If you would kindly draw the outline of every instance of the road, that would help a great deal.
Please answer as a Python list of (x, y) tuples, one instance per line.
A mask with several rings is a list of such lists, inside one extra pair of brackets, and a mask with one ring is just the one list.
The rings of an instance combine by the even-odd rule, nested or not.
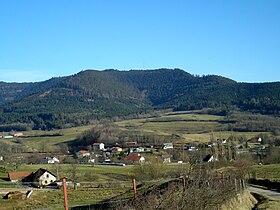
[(253, 192), (264, 195), (280, 200), (280, 193), (276, 191), (268, 190), (260, 188), (250, 186), (249, 188), (248, 186), (248, 190), (251, 192)]

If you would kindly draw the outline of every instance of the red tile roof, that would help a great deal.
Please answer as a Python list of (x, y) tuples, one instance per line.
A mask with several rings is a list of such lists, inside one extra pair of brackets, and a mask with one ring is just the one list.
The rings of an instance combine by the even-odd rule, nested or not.
[(91, 144), (94, 146), (99, 146), (100, 144), (104, 144), (102, 143), (95, 143)]
[(140, 155), (129, 155), (125, 157), (127, 158), (126, 159), (130, 161), (139, 161), (141, 157)]
[(79, 152), (83, 154), (89, 154), (89, 151), (85, 150), (80, 150)]
[(11, 181), (15, 180), (20, 181), (24, 178), (30, 175), (31, 174), (33, 173), (31, 172), (10, 172), (9, 171), (8, 176), (10, 180)]

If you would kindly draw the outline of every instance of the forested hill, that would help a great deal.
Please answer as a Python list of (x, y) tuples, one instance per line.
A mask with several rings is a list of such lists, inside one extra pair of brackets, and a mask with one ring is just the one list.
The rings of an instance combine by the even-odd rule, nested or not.
[(140, 112), (151, 109), (171, 108), (175, 110), (187, 110), (205, 108), (218, 108), (229, 109), (236, 108), (269, 114), (280, 114), (280, 83), (239, 83), (227, 78), (213, 75), (203, 76), (194, 76), (180, 69), (160, 69), (158, 70), (137, 70), (125, 71), (109, 70), (101, 71), (87, 70), (71, 76), (51, 79), (43, 82), (31, 83), (8, 83), (0, 82), (0, 119), (1, 129), (47, 129), (86, 124), (92, 120), (106, 117), (123, 116)]
[(10, 83), (0, 82), (0, 104), (11, 102), (18, 100), (24, 97), (38, 92), (43, 91), (51, 87), (64, 80), (63, 76), (62, 78), (53, 78), (42, 82), (28, 83)]

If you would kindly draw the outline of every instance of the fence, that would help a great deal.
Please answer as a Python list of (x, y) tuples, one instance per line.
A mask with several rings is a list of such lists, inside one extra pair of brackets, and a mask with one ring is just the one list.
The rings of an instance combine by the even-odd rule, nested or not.
[[(205, 190), (205, 192), (211, 190), (216, 193), (216, 196), (221, 198), (226, 195), (230, 197), (242, 192), (246, 187), (245, 181), (242, 179), (237, 179), (233, 177), (218, 176), (195, 178), (189, 178), (184, 176), (173, 179), (146, 180), (136, 181), (134, 186), (132, 181), (115, 181), (93, 182), (80, 182), (78, 186), (78, 190), (80, 189), (84, 190), (85, 189), (89, 190), (95, 188), (111, 189), (114, 188), (124, 188), (128, 190), (123, 195), (119, 195), (107, 200), (94, 204), (90, 204), (81, 206), (71, 207), (70, 209), (74, 210), (95, 209), (108, 209), (112, 206), (126, 204), (133, 205), (136, 199), (144, 200), (144, 197), (148, 197), (151, 195), (158, 197), (172, 189), (175, 192), (190, 193), (200, 188)], [(0, 183), (6, 188), (23, 188), (27, 190), (31, 188), (27, 187), (32, 183), (23, 183), (26, 185), (22, 185), (19, 183)], [(54, 190), (56, 189), (50, 188), (45, 188), (45, 190)], [(224, 191), (218, 192), (219, 189), (224, 189)], [(53, 207), (49, 209), (57, 209)]]
[[(114, 209), (115, 205), (120, 207), (125, 205), (132, 206), (139, 202), (146, 203), (150, 195), (153, 195), (153, 199), (156, 197), (162, 197), (165, 192), (172, 189), (172, 193), (185, 192), (187, 196), (188, 193), (187, 188), (190, 192), (194, 189), (205, 188), (206, 191), (216, 189), (216, 193), (223, 201), (232, 197), (240, 193), (247, 188), (244, 179), (237, 179), (229, 177), (221, 177), (207, 180), (195, 179), (189, 179), (186, 177), (179, 177), (179, 178), (168, 180), (161, 180), (143, 181), (137, 182), (138, 189), (134, 186), (134, 191), (131, 189), (127, 192), (132, 196), (129, 198), (125, 198), (123, 195), (117, 196), (108, 200), (95, 204), (72, 207), (71, 210), (106, 209)], [(148, 184), (153, 184), (150, 187), (141, 189), (141, 186), (144, 186)], [(133, 187), (133, 182), (130, 183), (131, 188)], [(158, 183), (154, 186), (153, 183)], [(140, 206), (143, 204), (137, 204)]]

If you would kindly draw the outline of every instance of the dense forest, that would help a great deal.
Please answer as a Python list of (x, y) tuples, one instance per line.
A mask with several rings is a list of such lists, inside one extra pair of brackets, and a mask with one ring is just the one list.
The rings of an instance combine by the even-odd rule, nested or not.
[(236, 109), (254, 112), (263, 114), (280, 115), (280, 82), (268, 83), (239, 83), (227, 78), (213, 75), (201, 76), (195, 76), (179, 69), (159, 69), (157, 70), (134, 70), (128, 71), (108, 70), (102, 71), (88, 70), (82, 71), (77, 74), (71, 76), (55, 78), (46, 81), (33, 83), (10, 83), (0, 82), (0, 129), (5, 131), (12, 130), (47, 129), (68, 127), (87, 124), (96, 119), (117, 117), (121, 117), (145, 112), (156, 109), (191, 110), (205, 108), (213, 108), (225, 111)]

